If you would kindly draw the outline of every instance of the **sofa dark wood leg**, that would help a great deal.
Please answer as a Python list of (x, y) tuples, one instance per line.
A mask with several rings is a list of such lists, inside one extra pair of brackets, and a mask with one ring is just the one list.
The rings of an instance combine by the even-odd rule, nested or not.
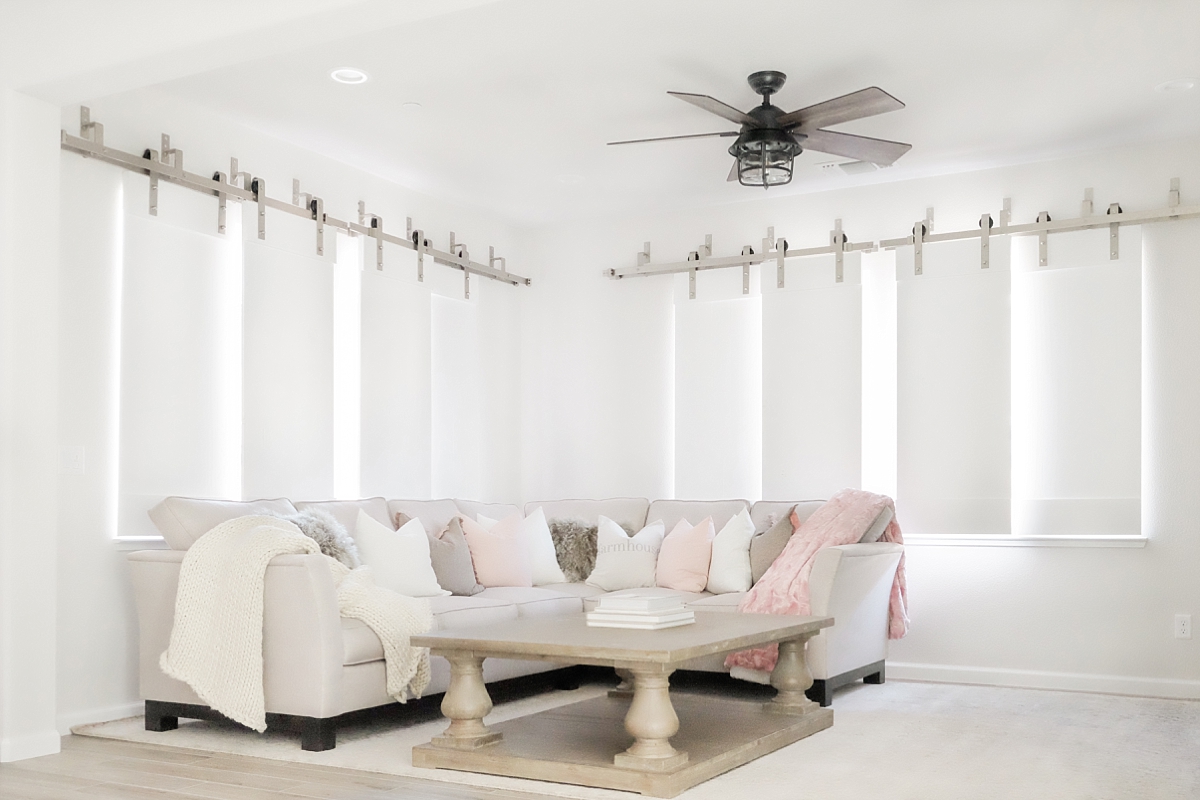
[(879, 669), (877, 672), (868, 675), (863, 678), (863, 682), (866, 684), (881, 684), (885, 683), (885, 667), (881, 662)]
[(336, 724), (333, 718), (318, 718), (304, 717), (300, 719), (301, 741), (301, 748), (306, 751), (319, 752), (334, 749), (336, 745)]
[(833, 686), (829, 681), (823, 680), (814, 680), (813, 685), (805, 693), (808, 699), (818, 703), (822, 707), (826, 707), (830, 706), (832, 702)]
[(178, 716), (169, 713), (168, 704), (158, 701), (146, 700), (144, 715), (146, 731), (162, 732), (178, 729)]

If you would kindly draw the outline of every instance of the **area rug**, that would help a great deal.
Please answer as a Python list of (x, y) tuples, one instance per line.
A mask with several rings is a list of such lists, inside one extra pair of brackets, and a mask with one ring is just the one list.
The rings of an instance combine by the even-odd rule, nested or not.
[[(1195, 798), (1200, 794), (1200, 702), (954, 685), (892, 682), (879, 686), (857, 686), (835, 696), (835, 726), (680, 794), (682, 800), (756, 800), (775, 797), (866, 800), (872, 798), (892, 800), (1047, 798), (1089, 800), (1138, 797)], [(140, 717), (77, 727), (74, 734), (323, 765), (581, 800), (627, 800), (635, 794), (442, 770), (414, 769), (410, 749), (443, 730), (445, 724), (428, 708), (410, 722), (399, 717), (339, 728), (337, 748), (323, 753), (302, 752), (295, 736), (268, 733), (263, 735), (220, 724), (181, 720), (179, 730), (163, 733), (145, 732)], [(487, 721), (493, 723), (601, 695), (608, 687), (592, 684), (573, 691), (557, 691), (498, 703)], [(711, 682), (679, 687), (682, 692), (744, 691)]]

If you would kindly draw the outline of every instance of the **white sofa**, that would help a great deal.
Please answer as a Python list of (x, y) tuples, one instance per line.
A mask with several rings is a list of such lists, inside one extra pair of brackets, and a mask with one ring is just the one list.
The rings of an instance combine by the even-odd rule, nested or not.
[[(343, 714), (394, 703), (386, 693), (382, 644), (362, 622), (339, 617), (332, 577), (321, 555), (287, 555), (274, 558), (266, 572), (263, 627), (264, 689), (269, 726), (299, 730), (304, 750), (325, 750), (336, 746), (336, 719)], [(179, 718), (210, 718), (215, 715), (187, 685), (166, 676), (157, 665), (170, 637), (180, 566), (190, 542), (218, 523), (244, 514), (318, 507), (330, 512), (352, 531), (359, 508), (390, 526), (395, 511), (420, 519), (428, 531), (444, 527), (455, 514), (504, 516), (519, 509), (515, 506), (452, 500), (425, 501), (372, 499), (357, 501), (300, 503), (278, 500), (235, 502), (168, 498), (150, 513), (171, 548), (129, 554), (140, 628), (140, 690), (146, 702), (146, 729), (160, 731), (175, 729)], [(835, 617), (835, 624), (810, 640), (807, 655), (815, 681), (809, 697), (828, 706), (834, 689), (858, 679), (876, 683), (884, 681), (888, 599), (902, 546), (881, 542), (827, 548), (818, 554), (810, 581), (812, 613)], [(765, 529), (768, 519), (797, 506), (798, 517), (807, 518), (822, 502), (687, 501), (619, 498), (606, 500), (567, 500), (526, 503), (526, 515), (542, 507), (548, 519), (578, 519), (594, 525), (601, 514), (635, 531), (649, 520), (663, 520), (668, 531), (682, 517), (694, 522), (711, 515), (717, 530), (747, 505), (758, 530)], [(525, 588), (488, 588), (475, 596), (430, 597), (437, 629), (461, 628), (517, 618), (577, 613), (592, 608), (604, 592), (581, 582)], [(484, 665), (485, 680), (491, 682), (570, 666), (490, 658)], [(716, 594), (681, 593), (694, 609), (734, 613), (743, 593)], [(449, 683), (449, 663), (435, 656), (427, 695), (443, 692)], [(689, 663), (688, 669), (725, 671), (721, 657)], [(884, 515), (863, 539), (877, 538), (891, 516)]]

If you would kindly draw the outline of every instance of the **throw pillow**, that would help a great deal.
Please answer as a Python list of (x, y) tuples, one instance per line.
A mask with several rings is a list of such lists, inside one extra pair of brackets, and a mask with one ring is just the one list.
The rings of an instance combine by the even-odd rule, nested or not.
[(413, 518), (406, 513), (397, 511), (393, 515), (393, 522), (395, 529), (399, 530)]
[(458, 518), (453, 518), (448, 528), (438, 535), (428, 531), (430, 549), (431, 563), (439, 585), (455, 596), (471, 596), (483, 591), (484, 587), (477, 582), (468, 545)]
[(429, 540), (420, 521), (412, 519), (396, 532), (359, 510), (354, 537), (364, 564), (371, 568), (375, 584), (409, 597), (445, 596), (451, 594), (439, 585), (431, 563)]
[(702, 592), (707, 585), (715, 533), (712, 517), (708, 517), (694, 527), (683, 518), (664, 539), (658, 557), (656, 569), (656, 586), (688, 592)]
[(529, 556), (525, 551), (520, 534), (521, 517), (518, 512), (494, 524), (491, 530), (486, 530), (477, 522), (461, 515), (457, 518), (466, 538), (478, 583), (485, 587), (532, 587), (532, 571)]
[(549, 528), (557, 562), (563, 573), (566, 582), (584, 582), (595, 568), (597, 545), (597, 526), (590, 526), (584, 521), (572, 519), (556, 519), (549, 522)]
[[(519, 528), (519, 535), (530, 561), (533, 586), (567, 582), (566, 578), (558, 562), (555, 545), (543, 511), (541, 507), (523, 519)], [(490, 531), (497, 522), (481, 514), (477, 516), (480, 525)]]
[(656, 563), (664, 535), (664, 523), (660, 520), (654, 521), (632, 536), (628, 535), (617, 523), (601, 515), (598, 520), (596, 563), (586, 582), (606, 591), (648, 587), (654, 587)]
[(736, 515), (717, 533), (712, 545), (712, 556), (708, 579), (707, 590), (715, 594), (749, 591), (753, 582), (753, 570), (751, 558), (751, 549), (755, 528), (748, 509), (744, 509)]
[(324, 555), (333, 558), (351, 569), (357, 568), (362, 562), (354, 540), (348, 533), (343, 525), (329, 513), (322, 510), (310, 509), (294, 514), (287, 514), (276, 512), (269, 512), (269, 516), (275, 516), (293, 523), (299, 528), (304, 535), (314, 540)]
[(791, 520), (792, 512), (783, 515), (766, 531), (753, 537), (750, 544), (750, 557), (752, 573), (752, 582), (757, 583), (762, 576), (781, 553), (787, 544), (795, 529)]

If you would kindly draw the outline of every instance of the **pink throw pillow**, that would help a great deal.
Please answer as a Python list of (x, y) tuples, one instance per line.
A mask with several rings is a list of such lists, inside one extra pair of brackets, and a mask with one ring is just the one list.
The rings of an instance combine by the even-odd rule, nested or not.
[(489, 531), (467, 516), (458, 516), (470, 553), (477, 582), (484, 587), (532, 587), (532, 569), (529, 555), (523, 546), (520, 534), (522, 518), (517, 512), (496, 523)]
[(712, 552), (712, 543), (715, 536), (715, 526), (710, 516), (694, 527), (682, 519), (665, 538), (659, 554), (656, 571), (656, 586), (690, 592), (702, 592), (707, 584)]

